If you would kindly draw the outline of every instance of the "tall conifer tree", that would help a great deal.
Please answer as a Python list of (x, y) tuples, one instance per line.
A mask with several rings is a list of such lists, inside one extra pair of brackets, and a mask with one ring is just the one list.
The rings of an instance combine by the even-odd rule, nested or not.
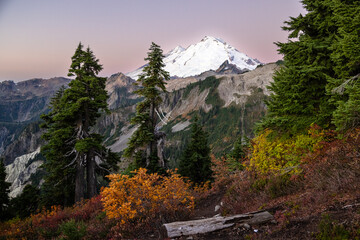
[(69, 144), (73, 136), (74, 128), (70, 121), (63, 121), (60, 117), (61, 112), (65, 104), (62, 98), (66, 87), (59, 88), (59, 90), (51, 100), (50, 105), (51, 111), (47, 114), (40, 117), (45, 121), (41, 126), (47, 130), (42, 137), (48, 142), (41, 149), (43, 155), (45, 156), (46, 160), (42, 167), (47, 173), (44, 177), (44, 182), (42, 186), (42, 192), (41, 205), (49, 207), (53, 205), (70, 205), (74, 203), (75, 169), (67, 166), (71, 161), (71, 159), (67, 157), (67, 153), (71, 152), (74, 144)]
[(159, 161), (157, 150), (158, 130), (156, 127), (159, 120), (156, 113), (157, 109), (162, 102), (161, 93), (166, 91), (165, 85), (167, 80), (169, 80), (169, 73), (163, 69), (165, 65), (163, 62), (164, 57), (163, 52), (159, 46), (153, 42), (149, 50), (148, 57), (144, 59), (149, 62), (144, 68), (142, 73), (136, 83), (142, 86), (136, 93), (145, 99), (136, 106), (136, 116), (130, 121), (138, 126), (138, 127), (130, 139), (127, 147), (125, 150), (124, 157), (135, 158), (135, 163), (136, 167), (145, 167), (152, 171), (157, 171), (160, 169), (165, 167), (165, 163)]
[[(81, 42), (77, 48), (73, 57), (71, 66), (69, 70), (69, 76), (75, 76), (75, 79), (70, 82), (69, 88), (57, 94), (52, 103), (52, 111), (44, 117), (48, 131), (44, 136), (48, 143), (43, 149), (44, 154), (47, 160), (45, 167), (49, 174), (55, 176), (68, 169), (75, 177), (68, 180), (74, 182), (75, 194), (75, 202), (79, 201), (84, 198), (91, 198), (97, 194), (97, 190), (96, 169), (100, 167), (98, 162), (109, 160), (109, 156), (113, 156), (102, 144), (102, 136), (91, 132), (91, 128), (95, 123), (101, 112), (108, 112), (107, 101), (108, 96), (105, 87), (106, 78), (98, 77), (97, 74), (102, 70), (102, 66), (98, 62), (92, 51), (88, 48), (84, 51)], [(63, 150), (58, 151), (62, 143)], [(61, 181), (68, 177), (62, 176)]]
[(321, 0), (309, 1), (305, 0), (303, 3), (305, 8), (308, 12), (305, 16), (301, 15), (286, 22), (287, 26), (282, 28), (290, 32), (289, 37), (289, 41), (285, 43), (277, 43), (280, 53), (284, 55), (284, 66), (274, 75), (274, 81), (269, 88), (273, 92), (271, 96), (271, 100), (267, 102), (269, 113), (261, 127), (269, 127), (277, 130), (295, 132), (301, 131), (314, 122), (324, 125), (328, 124), (331, 118), (332, 106), (329, 105), (329, 97), (326, 93), (327, 76), (333, 76), (333, 71), (330, 56), (331, 52), (329, 46), (335, 38), (338, 27), (334, 23), (332, 18), (333, 10), (329, 0)]
[[(273, 92), (271, 100), (267, 102), (269, 113), (265, 120), (260, 124), (260, 128), (270, 128), (291, 133), (302, 131), (312, 123), (317, 123), (324, 127), (331, 127), (334, 123), (338, 129), (346, 129), (360, 124), (360, 107), (356, 107), (360, 100), (358, 78), (360, 66), (359, 62), (360, 58), (360, 24), (360, 0), (341, 1), (337, 0), (303, 0), (302, 2), (307, 12), (306, 16), (301, 15), (288, 21), (283, 29), (289, 31), (289, 41), (285, 43), (277, 43), (280, 53), (284, 55), (284, 66), (274, 75), (274, 80), (269, 89)], [(349, 83), (349, 79), (355, 80)]]
[(335, 77), (329, 78), (328, 93), (332, 96), (331, 101), (335, 103), (337, 107), (333, 114), (333, 122), (336, 126), (338, 130), (344, 130), (360, 126), (360, 0), (350, 0), (348, 1), (334, 1), (334, 18), (336, 21), (337, 26), (339, 26), (337, 39), (333, 43), (331, 47), (333, 51), (331, 55), (334, 65)]

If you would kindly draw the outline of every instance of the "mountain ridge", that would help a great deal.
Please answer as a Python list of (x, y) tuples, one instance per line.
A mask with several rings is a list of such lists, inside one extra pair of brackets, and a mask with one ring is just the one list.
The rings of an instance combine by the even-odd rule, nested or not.
[[(207, 36), (205, 36), (200, 42), (191, 45), (185, 49), (184, 47), (178, 46), (173, 49), (166, 54), (164, 60), (165, 65), (164, 69), (169, 72), (171, 77), (176, 77), (181, 78), (195, 76), (210, 70), (216, 71), (225, 61), (235, 66), (241, 71), (245, 71), (254, 70), (257, 66), (263, 64), (256, 59), (254, 59), (239, 51), (227, 43), (223, 39)], [(143, 68), (147, 65), (145, 65), (133, 71), (126, 74), (126, 75), (136, 80), (142, 72)]]

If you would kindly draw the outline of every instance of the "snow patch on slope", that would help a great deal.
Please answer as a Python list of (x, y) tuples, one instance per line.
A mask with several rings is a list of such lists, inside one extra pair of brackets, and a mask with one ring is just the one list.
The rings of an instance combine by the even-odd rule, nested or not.
[(180, 122), (175, 125), (172, 127), (172, 131), (173, 133), (181, 131), (187, 128), (191, 124), (189, 120), (188, 120), (184, 122)]

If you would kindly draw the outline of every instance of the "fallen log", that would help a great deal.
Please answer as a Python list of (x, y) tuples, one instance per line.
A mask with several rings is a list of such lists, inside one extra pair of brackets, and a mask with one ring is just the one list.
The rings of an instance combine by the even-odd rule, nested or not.
[(195, 220), (178, 222), (168, 223), (163, 225), (163, 236), (170, 238), (192, 235), (197, 234), (207, 233), (231, 227), (237, 224), (249, 224), (249, 225), (266, 223), (274, 219), (270, 213), (265, 211), (256, 212), (236, 215), (225, 217), (217, 216), (210, 218)]

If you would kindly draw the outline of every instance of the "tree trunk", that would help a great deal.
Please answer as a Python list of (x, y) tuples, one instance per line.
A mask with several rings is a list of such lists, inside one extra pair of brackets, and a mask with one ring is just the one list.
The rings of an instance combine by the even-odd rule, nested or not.
[(166, 134), (163, 132), (158, 132), (156, 133), (157, 145), (157, 150), (158, 162), (159, 166), (163, 168), (167, 168), (167, 165), (165, 160), (164, 153), (165, 140)]
[(82, 159), (83, 158), (79, 157), (76, 162), (76, 170), (75, 189), (75, 202), (78, 202), (84, 199), (84, 188), (85, 184), (84, 173), (84, 167), (82, 163)]
[(153, 101), (150, 106), (150, 110), (149, 115), (150, 115), (151, 123), (150, 121), (152, 132), (153, 130), (154, 138), (153, 140), (149, 142), (147, 149), (146, 163), (146, 167), (148, 167), (150, 164), (150, 157), (155, 155), (154, 154), (156, 153), (157, 149), (157, 142), (155, 139), (155, 131), (156, 121), (157, 119), (155, 113), (155, 104)]
[(207, 233), (231, 227), (235, 225), (235, 224), (242, 225), (246, 224), (250, 225), (255, 224), (262, 224), (270, 221), (274, 219), (270, 213), (266, 211), (261, 211), (252, 213), (242, 214), (226, 217), (218, 216), (210, 218), (189, 221), (168, 223), (163, 225), (163, 229), (162, 234), (164, 238), (173, 238), (178, 237), (198, 234)]
[(92, 149), (88, 155), (88, 160), (86, 168), (87, 170), (87, 196), (89, 199), (97, 195), (97, 186), (96, 188), (97, 182), (95, 170), (96, 165), (95, 160), (95, 158)]

